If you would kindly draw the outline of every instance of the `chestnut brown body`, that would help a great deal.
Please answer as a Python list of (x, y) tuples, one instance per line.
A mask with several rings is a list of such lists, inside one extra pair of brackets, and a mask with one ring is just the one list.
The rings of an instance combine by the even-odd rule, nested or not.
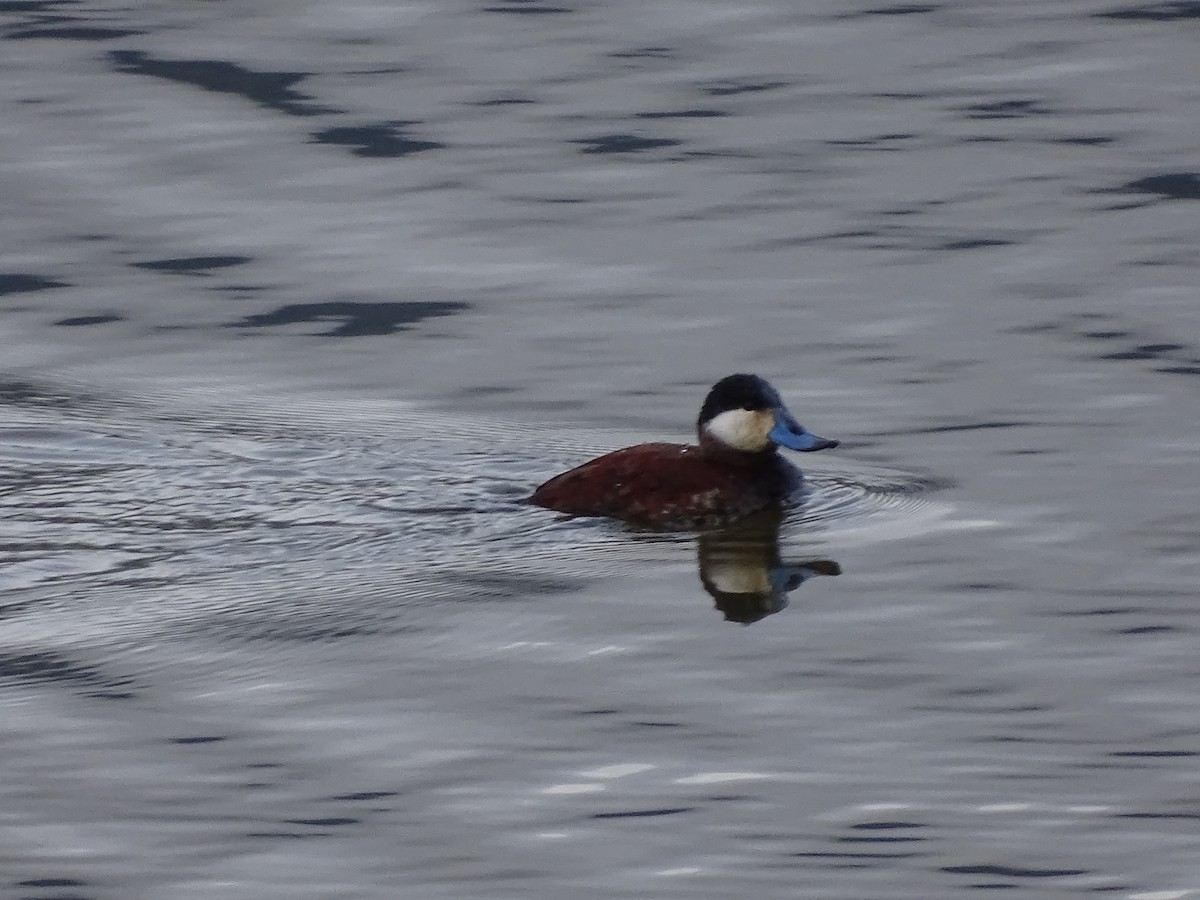
[(664, 443), (643, 444), (609, 453), (546, 481), (529, 498), (532, 504), (575, 516), (605, 516), (648, 527), (674, 529), (711, 528), (732, 522), (784, 500), (801, 485), (801, 473), (771, 449), (758, 453), (744, 453), (704, 442), (698, 446)]

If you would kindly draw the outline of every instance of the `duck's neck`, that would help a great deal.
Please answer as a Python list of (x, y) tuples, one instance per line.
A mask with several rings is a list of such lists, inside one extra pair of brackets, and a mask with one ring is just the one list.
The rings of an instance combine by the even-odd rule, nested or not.
[(763, 450), (754, 452), (739, 450), (728, 445), (714, 437), (702, 429), (699, 434), (698, 446), (700, 451), (704, 456), (719, 461), (724, 464), (748, 467), (760, 467), (771, 462), (778, 457), (776, 445), (770, 444)]

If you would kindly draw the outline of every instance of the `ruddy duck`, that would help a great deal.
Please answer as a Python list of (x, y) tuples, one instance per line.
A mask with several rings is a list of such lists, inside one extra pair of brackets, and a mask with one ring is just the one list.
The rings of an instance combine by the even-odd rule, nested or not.
[(698, 445), (655, 443), (636, 445), (607, 454), (544, 482), (529, 498), (530, 503), (574, 516), (610, 516), (643, 527), (686, 530), (711, 528), (731, 523), (761, 509), (780, 504), (801, 485), (801, 472), (777, 454), (778, 446), (805, 452), (837, 447), (839, 442), (808, 433), (787, 409), (775, 388), (755, 374), (737, 374), (723, 378), (712, 387), (702, 406), (697, 423)]

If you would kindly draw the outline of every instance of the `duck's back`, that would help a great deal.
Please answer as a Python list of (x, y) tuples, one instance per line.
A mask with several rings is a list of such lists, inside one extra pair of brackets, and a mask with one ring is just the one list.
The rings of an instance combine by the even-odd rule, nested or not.
[(614, 517), (643, 526), (685, 529), (711, 527), (736, 520), (783, 499), (798, 479), (798, 472), (773, 453), (753, 465), (735, 464), (690, 445), (654, 443), (638, 445), (609, 453), (547, 481), (534, 492), (529, 502), (569, 515)]

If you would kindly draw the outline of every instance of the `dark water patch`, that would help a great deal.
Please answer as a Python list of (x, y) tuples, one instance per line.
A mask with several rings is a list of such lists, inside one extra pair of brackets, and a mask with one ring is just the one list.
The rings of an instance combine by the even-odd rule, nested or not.
[(1004, 734), (987, 734), (971, 738), (967, 742), (977, 744), (1037, 744), (1054, 743), (1026, 736), (1019, 736)]
[(0, 296), (16, 293), (28, 293), (71, 286), (70, 284), (42, 276), (29, 273), (0, 273)]
[(47, 888), (70, 887), (86, 887), (89, 883), (75, 879), (50, 877), (48, 878), (38, 878), (19, 881), (15, 884), (20, 887)]
[(1168, 633), (1174, 633), (1179, 630), (1171, 626), (1156, 625), (1152, 626), (1140, 626), (1117, 630), (1109, 633), (1121, 635), (1135, 636)]
[(1108, 360), (1156, 360), (1187, 348), (1183, 345), (1171, 343), (1153, 343), (1149, 344), (1141, 344), (1129, 349), (1102, 355), (1098, 358)]
[(1093, 18), (1129, 21), (1173, 21), (1200, 18), (1200, 0), (1174, 0), (1174, 2), (1168, 2), (1128, 7), (1093, 14)]
[(484, 7), (483, 12), (500, 13), (531, 14), (555, 14), (568, 13), (574, 11), (566, 7), (541, 5), (539, 0), (505, 0), (505, 4), (501, 6)]
[(1007, 100), (972, 104), (956, 108), (956, 111), (963, 112), (966, 119), (975, 120), (1008, 119), (1036, 116), (1051, 115), (1054, 111), (1044, 107), (1037, 100), (1029, 99)]
[(910, 829), (923, 828), (929, 827), (924, 823), (903, 821), (872, 821), (870, 822), (857, 823), (850, 826), (854, 830), (878, 831), (883, 830)]
[[(576, 205), (594, 202), (592, 198), (576, 197), (514, 197), (510, 199), (533, 203), (551, 205)], [(512, 388), (494, 388), (490, 386), (466, 389), (469, 391), (489, 391), (512, 392)]]
[[(1136, 201), (1129, 201), (1111, 204), (1100, 208), (1100, 211), (1109, 212), (1135, 210), (1142, 209), (1151, 205), (1156, 201), (1148, 200), (1138, 200)], [(1136, 260), (1131, 264), (1137, 264)], [(1102, 192), (1093, 192), (1096, 193), (1104, 193)]]
[(13, 13), (26, 12), (38, 12), (56, 7), (67, 6), (77, 6), (81, 0), (0, 0), (0, 13), (9, 12)]
[(1130, 195), (1147, 195), (1156, 199), (1144, 200), (1132, 200), (1103, 207), (1103, 211), (1119, 211), (1142, 208), (1158, 200), (1200, 200), (1200, 172), (1173, 172), (1143, 177), (1114, 188), (1093, 189), (1087, 193), (1098, 195), (1111, 195), (1115, 194)]
[(1200, 368), (1200, 359), (1187, 357), (1180, 359), (1176, 358), (1177, 351), (1188, 349), (1179, 345), (1175, 350), (1157, 349), (1172, 346), (1165, 344), (1141, 344), (1128, 350), (1098, 355), (1097, 359), (1113, 361), (1143, 361), (1178, 362), (1184, 365), (1162, 368), (1156, 368), (1155, 371), (1173, 374), (1194, 374), (1196, 368)]
[(1146, 750), (1144, 751), (1115, 751), (1110, 753), (1109, 756), (1116, 758), (1188, 758), (1200, 756), (1200, 752), (1190, 751)]
[(652, 138), (626, 133), (616, 133), (575, 140), (570, 143), (583, 145), (582, 154), (615, 154), (634, 153), (662, 147), (678, 146), (681, 142), (677, 140), (664, 138)]
[(925, 4), (901, 4), (867, 9), (835, 17), (841, 19), (848, 19), (872, 17), (883, 17), (913, 15), (920, 15), (935, 12), (941, 9), (941, 5)]
[(439, 142), (414, 138), (404, 132), (405, 128), (422, 123), (409, 121), (393, 121), (381, 123), (357, 126), (338, 126), (315, 132), (310, 143), (352, 147), (352, 154), (367, 158), (400, 158), (424, 151), (442, 148), (446, 145)]
[(228, 268), (245, 264), (252, 261), (252, 257), (237, 255), (214, 255), (209, 256), (179, 257), (131, 263), (133, 267), (150, 271), (163, 272), (175, 275), (198, 276), (206, 275), (209, 270)]
[(2, 36), (9, 39), (34, 39), (99, 40), (143, 34), (143, 30), (128, 28), (112, 28), (90, 24), (86, 15), (77, 15), (72, 7), (79, 7), (77, 0), (52, 0), (48, 2), (0, 2), (0, 12), (25, 13), (25, 19), (14, 25)]
[(1179, 248), (1143, 258), (1130, 260), (1128, 265), (1147, 268), (1154, 267), (1169, 267), (1192, 266), (1193, 256), (1187, 249)]
[(1200, 821), (1200, 812), (1139, 812), (1135, 813), (1118, 813), (1114, 817), (1120, 819), (1143, 820), (1169, 820), (1192, 821)]
[(792, 247), (830, 243), (843, 243), (856, 249), (889, 250), (905, 250), (917, 252), (969, 251), (1019, 245), (1027, 241), (985, 234), (974, 237), (956, 237), (949, 240), (942, 231), (898, 223), (874, 228), (852, 229), (820, 234), (790, 236), (763, 240), (747, 245), (745, 249), (757, 251), (776, 250)]
[(70, 317), (58, 320), (52, 323), (54, 326), (76, 327), (98, 325), (124, 321), (124, 317), (116, 314), (97, 314), (93, 315)]
[(180, 745), (196, 745), (218, 743), (227, 740), (226, 736), (214, 735), (199, 735), (169, 739), (169, 743)]
[(129, 679), (110, 677), (95, 667), (77, 662), (59, 654), (47, 651), (24, 653), (0, 653), (0, 681), (10, 681), (27, 684), (57, 684), (82, 689), (85, 696), (101, 699), (129, 699), (134, 695), (127, 688), (133, 682)]
[(1072, 338), (1079, 338), (1111, 345), (1116, 344), (1120, 348), (1097, 354), (1092, 358), (1106, 361), (1156, 363), (1150, 370), (1164, 374), (1200, 375), (1200, 348), (1171, 341), (1159, 340), (1129, 328), (1119, 328), (1109, 325), (1101, 328), (1091, 327), (1087, 324), (1099, 320), (1110, 321), (1112, 316), (1104, 315), (1076, 314), (1072, 318), (1013, 329), (1013, 333), (1062, 333)]
[(733, 80), (722, 80), (707, 83), (700, 85), (701, 92), (714, 97), (730, 96), (747, 93), (755, 93), (773, 90), (790, 86), (790, 82), (778, 81), (755, 81)]
[(398, 796), (398, 791), (365, 791), (339, 795), (329, 798), (334, 801), (366, 801), (382, 799)]
[[(720, 150), (691, 150), (683, 151), (670, 159), (674, 161), (679, 161), (699, 159), (752, 159), (755, 155), (751, 152), (728, 149)], [(675, 220), (681, 221), (686, 219), (679, 218)], [(698, 218), (692, 215), (692, 219)]]
[(10, 40), (44, 39), (87, 41), (95, 41), (108, 40), (144, 34), (144, 31), (133, 29), (107, 28), (92, 26), (65, 26), (59, 27), (43, 26), (26, 28), (8, 32), (3, 37)]
[(644, 810), (638, 810), (592, 814), (589, 818), (600, 820), (634, 818), (650, 818), (676, 815), (693, 811), (696, 807), (673, 807)]
[(661, 59), (672, 58), (674, 51), (670, 47), (652, 46), (625, 51), (616, 51), (608, 54), (608, 58), (621, 59), (630, 59), (653, 58)]
[(390, 66), (388, 67), (380, 67), (360, 69), (351, 69), (345, 70), (344, 74), (350, 76), (365, 76), (370, 77), (384, 75), (398, 75), (411, 73), (413, 69), (409, 67), (397, 66)]
[(313, 303), (289, 304), (267, 313), (245, 316), (241, 321), (227, 326), (256, 328), (307, 323), (342, 322), (335, 329), (318, 333), (323, 336), (348, 337), (389, 335), (401, 331), (426, 319), (452, 315), (470, 308), (468, 303), (431, 301), (390, 302), (329, 301)]
[(109, 51), (108, 55), (118, 71), (155, 77), (200, 88), (207, 91), (235, 95), (264, 107), (290, 115), (305, 117), (340, 112), (336, 109), (313, 105), (314, 98), (293, 89), (295, 85), (309, 77), (311, 73), (299, 72), (258, 72), (230, 62), (215, 60), (174, 60), (158, 59), (140, 51)]
[[(993, 715), (998, 714), (1023, 714), (1053, 711), (1053, 707), (1026, 704), (1012, 705), (1006, 705), (1000, 702), (991, 703), (983, 702), (935, 702), (924, 704), (915, 704), (909, 708), (914, 711), (942, 713), (946, 712)], [(985, 700), (999, 698), (984, 698)]]
[(901, 148), (891, 147), (884, 147), (880, 145), (913, 139), (917, 135), (905, 133), (893, 133), (874, 136), (869, 138), (853, 139), (829, 140), (824, 142), (826, 146), (837, 147), (872, 149), (897, 150)]
[(533, 104), (535, 101), (531, 99), (522, 97), (508, 96), (510, 97), (499, 97), (476, 101), (473, 105), (480, 107), (488, 107)]
[(931, 434), (1009, 429), (1014, 428), (1027, 427), (1029, 423), (1024, 423), (1012, 421), (985, 421), (985, 422), (939, 425), (926, 428), (905, 430), (898, 433), (909, 434)]
[(648, 120), (682, 118), (712, 118), (725, 117), (729, 114), (719, 110), (699, 108), (692, 108), (678, 111), (644, 112), (636, 114), (635, 118)]
[(858, 844), (858, 843), (871, 844), (904, 843), (920, 842), (927, 839), (919, 836), (884, 836), (880, 835), (870, 836), (862, 835), (864, 836), (841, 836), (835, 839), (837, 843)]
[(238, 295), (245, 295), (263, 292), (272, 288), (264, 285), (234, 284), (226, 284), (211, 287), (207, 290), (218, 291)]
[(923, 100), (941, 96), (956, 95), (951, 93), (942, 91), (914, 92), (915, 91), (892, 91), (888, 92), (881, 92), (867, 95), (875, 99), (894, 100)]
[(1170, 200), (1200, 200), (1200, 172), (1176, 172), (1149, 176), (1133, 181), (1115, 189), (1113, 192), (1126, 193), (1148, 193)]
[[(748, 249), (759, 250), (774, 250), (820, 243), (882, 237), (886, 229), (875, 230), (871, 229), (862, 229), (858, 230), (847, 230), (815, 235), (802, 235), (764, 240), (748, 246)], [(887, 246), (881, 243), (876, 246)]]
[(940, 871), (952, 874), (979, 875), (986, 875), (1017, 878), (1051, 878), (1076, 876), (1088, 874), (1088, 870), (1078, 869), (1046, 869), (1000, 865), (967, 865), (941, 867)]
[(1139, 607), (1106, 607), (1093, 609), (1069, 609), (1049, 614), (1061, 617), (1101, 617), (1117, 615), (1126, 615), (1144, 613), (1146, 609)]
[(1105, 146), (1116, 143), (1116, 138), (1109, 136), (1072, 136), (1068, 137), (1051, 139), (1048, 143), (1069, 145), (1088, 146)]

